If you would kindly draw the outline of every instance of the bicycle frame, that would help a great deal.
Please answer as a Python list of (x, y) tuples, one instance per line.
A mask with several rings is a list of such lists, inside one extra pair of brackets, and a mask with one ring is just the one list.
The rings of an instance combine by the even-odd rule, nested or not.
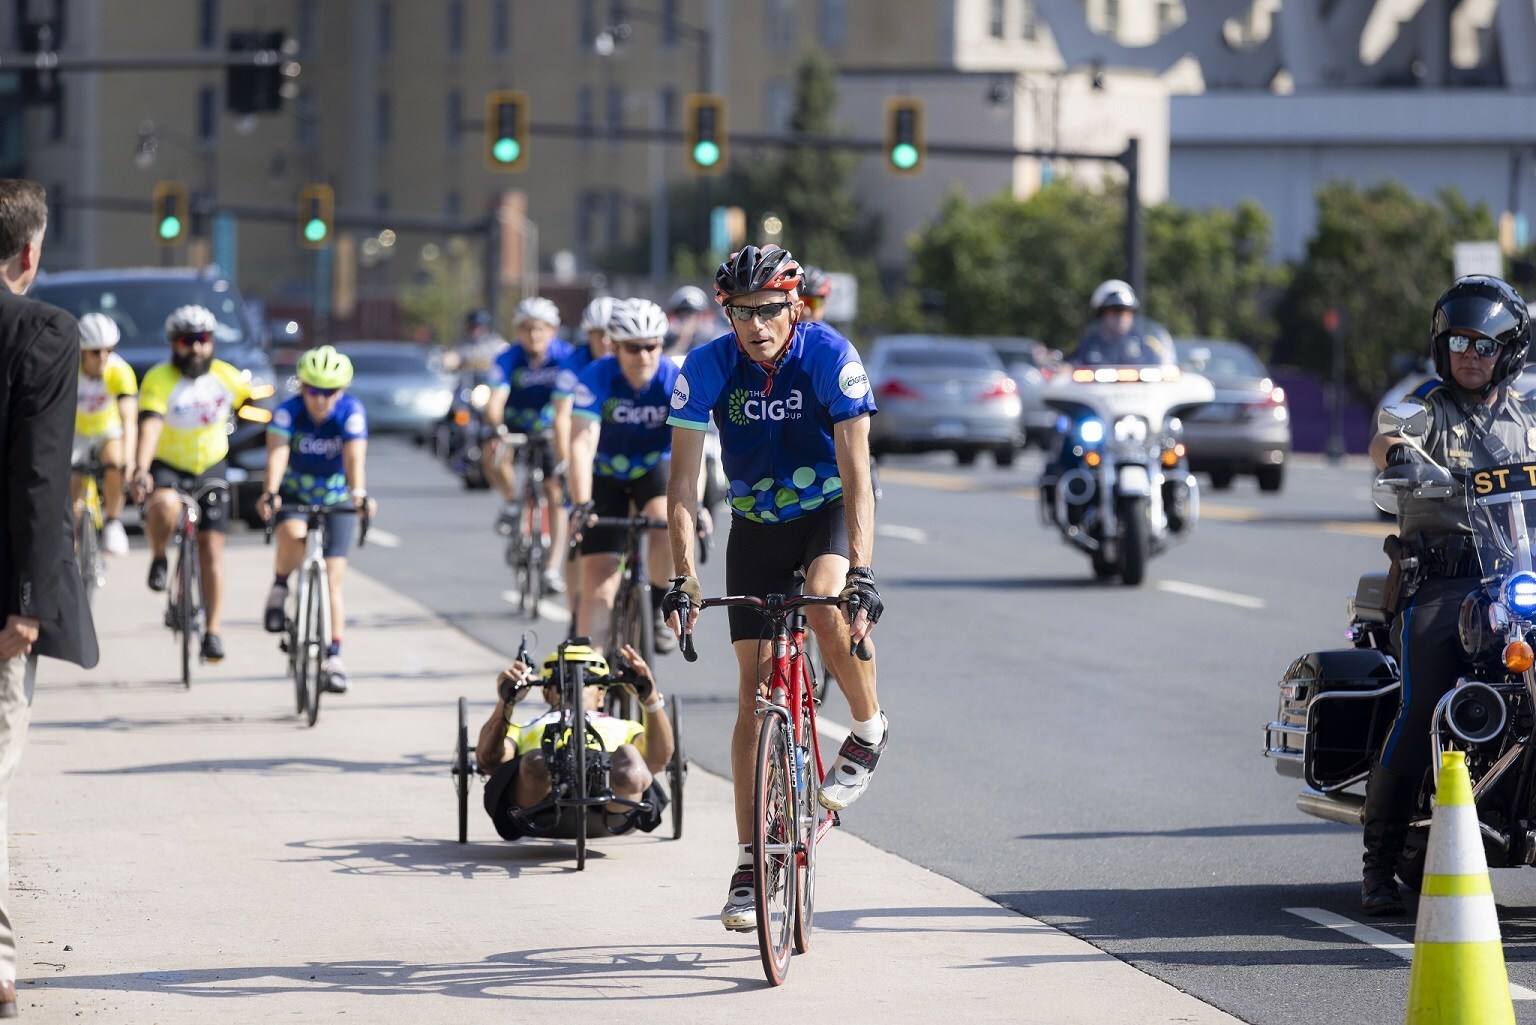
[(99, 482), (103, 467), (99, 461), (92, 459), (72, 466), (72, 472), (80, 478), (80, 495), (75, 512), (75, 531), (76, 561), (89, 599), (95, 590), (105, 583), (105, 565), (101, 555), (101, 535), (105, 521)]

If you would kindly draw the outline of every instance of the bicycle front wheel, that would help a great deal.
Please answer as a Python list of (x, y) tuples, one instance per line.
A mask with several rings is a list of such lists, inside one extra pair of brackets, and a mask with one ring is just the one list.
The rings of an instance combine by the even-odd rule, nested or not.
[(95, 592), (105, 579), (101, 558), (100, 536), (94, 508), (88, 501), (79, 519), (77, 530), (77, 563), (87, 603), (93, 603)]
[(771, 986), (782, 985), (787, 975), (791, 950), (792, 921), (796, 898), (794, 775), (792, 765), (793, 755), (787, 725), (778, 713), (764, 713), (758, 738), (754, 793), (753, 862), (758, 942), (764, 974)]
[(305, 612), (307, 605), (307, 592), (305, 578), (301, 573), (297, 585), (298, 589), (294, 597), (293, 615), (287, 619), (286, 648), (289, 673), (295, 683), (296, 714), (303, 715), (308, 711), (308, 691), (305, 677), (306, 665), (301, 641), (306, 632)]
[(796, 855), (797, 882), (794, 907), (794, 953), (805, 953), (809, 948), (814, 916), (815, 882), (815, 865), (819, 825), (824, 812), (816, 796), (816, 783), (811, 778), (815, 773), (814, 733), (815, 727), (810, 697), (806, 694), (800, 712), (800, 742), (795, 749), (803, 785), (797, 790), (795, 802), (798, 812), (797, 838), (800, 849)]
[(323, 682), (322, 676), (328, 641), (327, 637), (325, 579), (316, 566), (306, 573), (306, 629), (301, 645), (301, 657), (304, 662), (304, 675), (306, 683), (307, 724), (313, 728), (318, 718)]
[(181, 676), (184, 687), (191, 688), (192, 666), (197, 656), (196, 648), (199, 640), (196, 595), (196, 562), (198, 557), (195, 544), (190, 538), (183, 536), (177, 561), (178, 595), (176, 618), (181, 634)]

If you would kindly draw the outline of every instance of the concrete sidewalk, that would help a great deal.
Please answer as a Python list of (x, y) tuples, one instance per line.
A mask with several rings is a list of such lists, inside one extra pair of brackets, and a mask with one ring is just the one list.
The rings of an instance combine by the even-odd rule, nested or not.
[(772, 1013), (838, 1020), (1045, 1023), (1216, 1023), (1236, 1020), (1063, 933), (1012, 913), (958, 885), (835, 830), (821, 850), (814, 947), (794, 960), (786, 987), (766, 988), (753, 937), (726, 933), (717, 922), (733, 852), (727, 783), (695, 767), (688, 778), (685, 839), (643, 836), (600, 840), (584, 874), (574, 872), (569, 845), (497, 840), (473, 793), (470, 845), (455, 844), (455, 800), (448, 771), (458, 694), (471, 694), (476, 717), (489, 713), (498, 658), (399, 594), (357, 573), (349, 579), (351, 694), (327, 697), (315, 730), (299, 722), (276, 643), (256, 622), (270, 567), (271, 550), (237, 543), (229, 551), (232, 604), (223, 665), (201, 667), (189, 692), (175, 682), (176, 654), (156, 597), (143, 590), (144, 553), (116, 562), (96, 608), (104, 661), (93, 673), (49, 661), (41, 667), (30, 743), (14, 793), (11, 840), (23, 1019), (35, 1022), (529, 1022), (561, 1017), (630, 1022), (754, 1021)]

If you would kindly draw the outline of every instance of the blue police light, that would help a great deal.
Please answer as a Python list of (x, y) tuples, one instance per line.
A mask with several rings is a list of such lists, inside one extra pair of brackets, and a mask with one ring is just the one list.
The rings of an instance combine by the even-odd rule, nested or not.
[[(1096, 444), (1102, 441), (1105, 433), (1105, 428), (1102, 420), (1095, 418), (1087, 418), (1081, 422), (1078, 428), (1078, 434), (1081, 441), (1086, 444)], [(1536, 578), (1533, 578), (1533, 586), (1536, 586)], [(1533, 596), (1533, 601), (1536, 601), (1536, 596)]]
[(1505, 586), (1506, 604), (1512, 609), (1526, 613), (1536, 611), (1536, 574), (1528, 572), (1520, 572), (1510, 577)]

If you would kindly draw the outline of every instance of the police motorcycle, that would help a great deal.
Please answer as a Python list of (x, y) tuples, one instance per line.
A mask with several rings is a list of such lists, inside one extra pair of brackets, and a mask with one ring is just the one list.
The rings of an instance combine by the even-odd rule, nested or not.
[[(1461, 604), (1459, 640), (1472, 667), (1436, 705), (1429, 736), (1411, 739), (1431, 745), (1431, 772), (1420, 789), (1397, 875), (1415, 890), (1421, 884), (1435, 778), (1444, 750), (1465, 751), (1489, 867), (1536, 865), (1536, 655), (1536, 463), (1477, 467), (1470, 471), (1452, 471), (1432, 462), (1387, 467), (1373, 484), (1373, 500), (1382, 511), (1399, 516), (1400, 537), (1441, 536), (1470, 528), (1482, 581)], [(1354, 826), (1361, 825), (1364, 796), (1350, 789), (1362, 785), (1396, 718), (1401, 690), (1400, 670), (1390, 633), (1392, 621), (1414, 587), (1414, 574), (1437, 553), (1402, 548), (1394, 535), (1386, 546), (1394, 561), (1390, 572), (1364, 574), (1349, 605), (1351, 648), (1310, 652), (1293, 661), (1281, 680), (1278, 717), (1265, 727), (1265, 752), (1281, 775), (1302, 780), (1296, 807), (1305, 814)], [(1429, 415), (1421, 404), (1396, 402), (1378, 413), (1378, 430), (1413, 444), (1428, 431)]]
[(1085, 367), (1052, 377), (1041, 398), (1059, 413), (1060, 454), (1040, 478), (1042, 522), (1059, 530), (1065, 541), (1090, 555), (1095, 577), (1138, 587), (1144, 580), (1148, 560), (1189, 535), (1199, 516), (1199, 491), (1181, 440), (1181, 417), (1214, 399), (1214, 388), (1205, 377), (1183, 371), (1173, 363)]
[(457, 376), (453, 400), (448, 412), (435, 428), (433, 444), (434, 451), (457, 476), (462, 477), (466, 489), (477, 490), (489, 487), (482, 460), (483, 444), (495, 432), (485, 422), (484, 414), (491, 395), (489, 380), (492, 371), (486, 369), (462, 370)]

